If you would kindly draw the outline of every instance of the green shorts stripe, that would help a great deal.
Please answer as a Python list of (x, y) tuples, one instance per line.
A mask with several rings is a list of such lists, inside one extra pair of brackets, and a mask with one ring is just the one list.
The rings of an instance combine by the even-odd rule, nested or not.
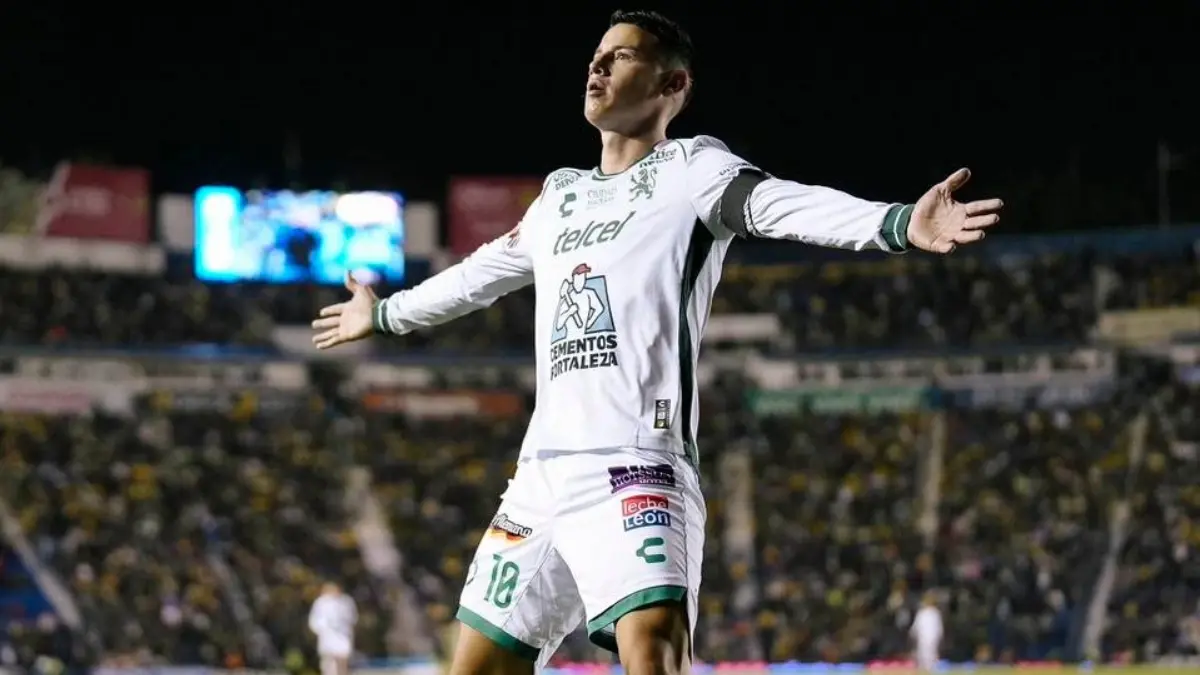
[(482, 634), (501, 647), (531, 661), (537, 661), (540, 649), (527, 644), (509, 634), (469, 609), (460, 606), (456, 615), (457, 620)]
[(615, 626), (616, 622), (625, 615), (640, 609), (668, 602), (682, 602), (687, 596), (687, 588), (671, 584), (638, 590), (624, 597), (592, 620), (587, 622), (587, 631), (592, 642), (605, 649), (616, 652), (615, 639), (603, 632), (607, 628)]

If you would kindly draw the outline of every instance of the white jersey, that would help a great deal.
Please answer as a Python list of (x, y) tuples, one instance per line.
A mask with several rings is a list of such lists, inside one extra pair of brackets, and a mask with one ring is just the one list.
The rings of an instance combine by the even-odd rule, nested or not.
[(910, 632), (918, 645), (934, 647), (940, 642), (943, 634), (943, 625), (940, 612), (936, 607), (926, 606), (918, 610), (913, 622)]
[(356, 605), (351, 597), (343, 593), (335, 595), (323, 594), (317, 598), (311, 609), (308, 622), (310, 630), (318, 637), (318, 653), (348, 657), (353, 652), (353, 642), (358, 616)]
[[(607, 175), (597, 170), (562, 169), (552, 173), (516, 229), (412, 289), (391, 296), (376, 307), (376, 329), (399, 334), (441, 323), (492, 304), (498, 297), (532, 283), (536, 289), (536, 405), (522, 449), (522, 458), (541, 452), (586, 451), (626, 447), (695, 455), (698, 398), (696, 370), (700, 342), (727, 249), (735, 233), (854, 249), (903, 250), (910, 207), (864, 201), (832, 189), (808, 186), (767, 176), (712, 137), (663, 141), (651, 154), (619, 174)], [(760, 178), (732, 211), (721, 202), (732, 180), (742, 172)]]

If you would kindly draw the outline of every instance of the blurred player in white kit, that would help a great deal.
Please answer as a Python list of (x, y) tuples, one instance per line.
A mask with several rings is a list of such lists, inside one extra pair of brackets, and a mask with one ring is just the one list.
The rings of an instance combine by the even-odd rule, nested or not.
[(317, 648), (322, 675), (346, 675), (349, 671), (349, 663), (353, 650), (355, 628), (358, 618), (356, 604), (352, 598), (344, 594), (336, 583), (325, 583), (320, 595), (314, 603), (310, 612), (308, 623), (310, 629), (317, 637)]
[(911, 626), (910, 633), (916, 645), (916, 663), (918, 671), (924, 673), (931, 673), (935, 671), (939, 658), (939, 648), (943, 635), (943, 627), (942, 618), (933, 594), (927, 594), (923, 600), (922, 606), (918, 611)]

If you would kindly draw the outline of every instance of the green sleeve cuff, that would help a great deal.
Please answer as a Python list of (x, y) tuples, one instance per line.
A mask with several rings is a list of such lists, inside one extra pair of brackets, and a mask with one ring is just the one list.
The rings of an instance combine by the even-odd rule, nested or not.
[(881, 234), (884, 241), (886, 250), (890, 252), (902, 252), (908, 250), (909, 244), (907, 232), (914, 207), (912, 204), (902, 205), (897, 204), (890, 207), (886, 213), (881, 228)]
[(375, 333), (380, 334), (386, 334), (390, 333), (389, 325), (387, 317), (387, 303), (383, 300), (379, 300), (374, 303), (372, 310), (372, 327)]

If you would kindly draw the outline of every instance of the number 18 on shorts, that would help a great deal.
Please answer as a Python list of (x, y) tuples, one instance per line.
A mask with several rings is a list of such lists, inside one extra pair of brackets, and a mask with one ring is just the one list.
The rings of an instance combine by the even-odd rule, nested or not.
[(631, 457), (628, 464), (615, 466), (612, 457), (574, 457), (522, 464), (479, 546), (462, 595), (458, 619), (505, 647), (534, 659), (545, 649), (553, 650), (564, 637), (585, 622), (592, 640), (603, 647), (616, 648), (611, 628), (623, 614), (666, 601), (684, 602), (694, 617), (703, 547), (705, 512), (696, 474), (683, 457), (663, 465), (661, 454), (653, 465), (642, 456)]

